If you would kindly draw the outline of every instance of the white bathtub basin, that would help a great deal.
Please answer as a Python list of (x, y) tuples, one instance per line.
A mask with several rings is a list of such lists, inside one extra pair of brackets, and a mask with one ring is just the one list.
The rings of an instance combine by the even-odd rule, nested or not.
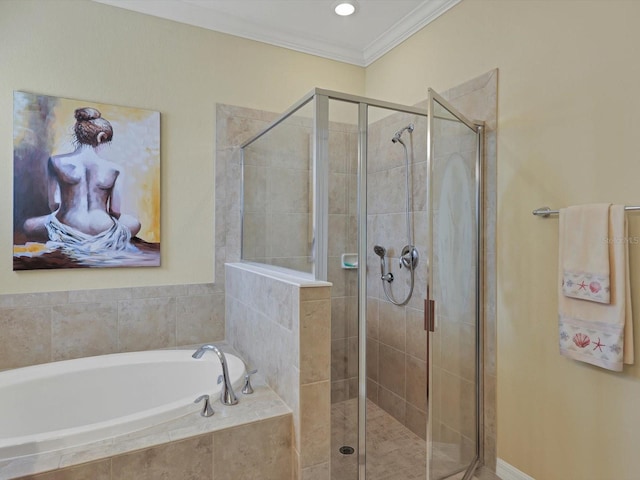
[[(202, 407), (202, 402), (195, 406), (194, 399), (203, 394), (209, 394), (216, 407), (221, 386), (215, 383), (222, 370), (217, 355), (208, 353), (198, 360), (191, 358), (192, 350), (162, 350), (108, 355), (44, 364), (0, 372), (0, 460), (15, 457), (50, 451), (105, 439), (139, 430), (195, 412)], [(244, 363), (236, 356), (226, 354), (230, 377), (234, 387), (240, 385), (245, 371)]]

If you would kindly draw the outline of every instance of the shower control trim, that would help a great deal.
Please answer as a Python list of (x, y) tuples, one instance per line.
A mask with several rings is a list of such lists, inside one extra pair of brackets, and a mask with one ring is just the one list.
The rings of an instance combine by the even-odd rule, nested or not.
[(419, 258), (418, 251), (415, 246), (411, 245), (406, 245), (402, 251), (399, 266), (401, 269), (403, 266), (412, 270), (415, 270), (418, 264)]

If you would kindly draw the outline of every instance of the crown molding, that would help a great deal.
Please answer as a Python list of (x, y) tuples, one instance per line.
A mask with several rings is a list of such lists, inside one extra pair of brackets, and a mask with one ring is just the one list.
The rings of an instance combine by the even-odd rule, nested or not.
[(391, 27), (389, 30), (365, 47), (363, 54), (364, 62), (364, 66), (368, 66), (395, 47), (453, 7), (463, 0), (435, 0), (420, 5)]
[(171, 0), (149, 2), (148, 0), (92, 0), (96, 2), (138, 12), (260, 42), (266, 43), (300, 52), (351, 64), (362, 67), (366, 67), (451, 8), (462, 0), (435, 0), (421, 4), (366, 47), (364, 51), (319, 39), (301, 37), (290, 33), (278, 31), (235, 16), (203, 7), (194, 2)]

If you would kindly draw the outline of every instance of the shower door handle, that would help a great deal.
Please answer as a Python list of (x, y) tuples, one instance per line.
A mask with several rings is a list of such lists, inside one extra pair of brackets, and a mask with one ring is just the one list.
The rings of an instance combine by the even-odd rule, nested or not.
[(424, 301), (424, 328), (426, 331), (435, 332), (435, 301), (429, 298), (428, 291), (427, 292), (427, 297)]
[(435, 301), (430, 299), (428, 301), (427, 299), (428, 315), (428, 329), (431, 333), (435, 331)]

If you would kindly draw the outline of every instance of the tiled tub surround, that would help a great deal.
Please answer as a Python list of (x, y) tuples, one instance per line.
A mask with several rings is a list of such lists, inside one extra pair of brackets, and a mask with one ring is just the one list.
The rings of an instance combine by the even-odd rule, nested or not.
[(294, 478), (330, 480), (330, 350), (331, 328), (331, 284), (253, 264), (240, 263), (226, 265), (226, 316), (228, 341), (249, 363), (249, 368), (256, 366), (269, 384), (293, 411)]
[(197, 413), (132, 434), (59, 452), (45, 453), (32, 457), (22, 457), (0, 463), (0, 479), (19, 478), (45, 480), (108, 480), (168, 478), (173, 479), (209, 480), (230, 478), (237, 479), (286, 480), (292, 478), (291, 446), (292, 442), (292, 416), (290, 410), (275, 393), (260, 380), (254, 382), (255, 394), (248, 396), (240, 395), (240, 404), (230, 407), (223, 406), (217, 401), (212, 404), (216, 414), (206, 419)]
[[(210, 342), (225, 344), (224, 294), (218, 284), (184, 285), (1, 295), (0, 303), (0, 369), (9, 369), (61, 360), (113, 353), (197, 345)], [(55, 470), (35, 478), (50, 479), (82, 479), (159, 478), (164, 471), (171, 478), (181, 478), (184, 472), (193, 472), (193, 479), (212, 479), (212, 468), (224, 478), (238, 478), (237, 451), (254, 451), (255, 465), (245, 459), (240, 466), (254, 475), (244, 478), (255, 478), (264, 474), (275, 480), (291, 478), (291, 410), (258, 376), (254, 382), (256, 393), (250, 396), (240, 396), (240, 404), (225, 408), (216, 401), (213, 405), (216, 415), (207, 419), (195, 414), (137, 432), (100, 442), (53, 452), (7, 460), (0, 463), (0, 479)], [(163, 461), (164, 456), (183, 458), (193, 447), (197, 453), (181, 462)], [(270, 433), (285, 431), (286, 435), (279, 440)], [(205, 465), (201, 471), (192, 470), (192, 465)], [(267, 474), (267, 463), (273, 467), (272, 473)], [(231, 446), (222, 448), (229, 441)]]
[(68, 291), (41, 293), (0, 295), (0, 370), (63, 360), (105, 354), (166, 348), (224, 340), (224, 295), (215, 284), (195, 284), (170, 286)]

